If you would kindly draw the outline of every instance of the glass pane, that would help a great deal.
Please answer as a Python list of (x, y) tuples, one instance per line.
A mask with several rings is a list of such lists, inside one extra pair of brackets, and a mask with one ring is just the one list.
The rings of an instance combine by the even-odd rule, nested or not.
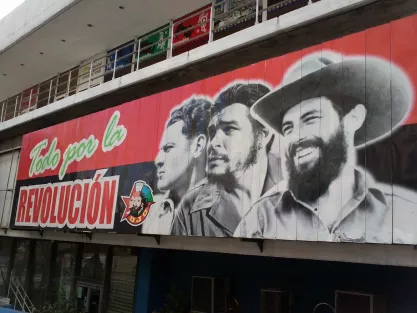
[(105, 267), (107, 247), (101, 245), (85, 244), (84, 248), (82, 260), (81, 273), (80, 281), (88, 281), (101, 284), (104, 278)]
[(50, 264), (51, 242), (45, 241), (37, 241), (36, 244), (35, 257), (34, 274), (32, 278), (31, 298), (35, 306), (43, 303), (46, 299), (46, 295), (49, 276)]
[(29, 252), (30, 241), (28, 240), (18, 240), (17, 243), (16, 250), (14, 258), (14, 273), (19, 280), (22, 285), (25, 285), (25, 281), (27, 269)]
[(68, 298), (70, 294), (71, 288), (75, 273), (75, 261), (76, 249), (77, 245), (75, 244), (59, 243), (58, 245), (56, 261), (51, 291), (51, 299), (54, 301), (58, 301), (60, 293), (63, 297)]

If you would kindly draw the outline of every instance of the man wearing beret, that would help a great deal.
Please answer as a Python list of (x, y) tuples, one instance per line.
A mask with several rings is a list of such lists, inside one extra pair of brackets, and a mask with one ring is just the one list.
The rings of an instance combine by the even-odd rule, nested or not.
[(413, 102), (413, 93), (408, 77), (395, 65), (376, 57), (345, 57), (331, 52), (310, 54), (289, 69), (284, 77), (282, 86), (256, 102), (250, 111), (254, 118), (280, 136), (281, 150), (286, 179), (273, 187), (255, 203), (236, 229), (234, 237), (319, 241), (389, 243), (410, 243), (416, 239), (414, 223), (410, 219), (417, 208), (417, 196), (415, 192), (396, 186), (377, 183), (369, 172), (357, 166), (356, 150), (389, 136), (406, 119)]

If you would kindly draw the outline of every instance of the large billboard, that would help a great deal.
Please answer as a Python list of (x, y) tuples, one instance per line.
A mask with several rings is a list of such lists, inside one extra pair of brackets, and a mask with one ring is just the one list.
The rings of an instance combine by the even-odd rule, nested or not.
[(417, 124), (416, 91), (417, 77), (417, 19), (417, 15), (215, 76), (25, 135), (23, 139), (11, 225), (15, 229), (41, 228), (172, 235), (253, 238), (318, 241), (417, 244), (417, 236)]

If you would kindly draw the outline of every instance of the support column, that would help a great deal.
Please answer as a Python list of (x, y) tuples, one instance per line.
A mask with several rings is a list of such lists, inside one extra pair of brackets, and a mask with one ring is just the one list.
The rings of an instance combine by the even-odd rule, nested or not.
[(100, 297), (101, 299), (100, 303), (99, 312), (107, 312), (108, 303), (108, 299), (110, 291), (111, 281), (111, 276), (113, 261), (113, 247), (108, 245), (107, 252), (105, 268), (105, 273), (103, 285), (102, 293)]
[(81, 274), (82, 259), (84, 248), (84, 243), (80, 243), (78, 244), (77, 244), (75, 261), (74, 276), (73, 280), (71, 283), (70, 297), (68, 298), (72, 299), (76, 298), (77, 292), (76, 287), (77, 279)]
[(48, 281), (46, 289), (46, 300), (52, 301), (51, 295), (53, 286), (53, 281), (54, 275), (56, 271), (56, 262), (58, 247), (58, 243), (56, 242), (52, 242), (51, 246), (49, 264), (49, 272)]
[(28, 258), (28, 263), (26, 264), (27, 268), (25, 280), (24, 285), (24, 287), (30, 298), (32, 294), (33, 281), (33, 277), (35, 272), (35, 266), (36, 260), (35, 262), (36, 252), (36, 240), (30, 240)]
[(266, 8), (268, 7), (268, 0), (262, 0), (262, 10), (263, 8), (262, 15), (262, 22), (268, 21), (267, 20), (267, 12)]

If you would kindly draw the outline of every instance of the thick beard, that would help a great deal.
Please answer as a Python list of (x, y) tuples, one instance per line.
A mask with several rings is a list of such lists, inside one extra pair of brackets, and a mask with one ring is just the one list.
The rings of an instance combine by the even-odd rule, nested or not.
[[(261, 140), (261, 134), (256, 134), (249, 150), (248, 154), (243, 162), (238, 162), (235, 169), (243, 172), (258, 162), (258, 157), (261, 146), (260, 138)], [(237, 184), (237, 179), (235, 175), (236, 171), (232, 172), (229, 167), (224, 174), (208, 174), (207, 178), (210, 183), (219, 184), (224, 186), (231, 187)]]
[(305, 143), (301, 142), (299, 145), (311, 146), (319, 148), (320, 154), (319, 160), (309, 169), (306, 164), (297, 169), (294, 160), (295, 150), (298, 145), (289, 148), (289, 152), (286, 157), (286, 164), (289, 176), (289, 188), (296, 197), (302, 201), (309, 203), (314, 202), (325, 193), (326, 193), (330, 185), (339, 175), (343, 166), (347, 160), (347, 145), (344, 133), (342, 124), (337, 131), (326, 144), (320, 137), (313, 140), (309, 140)]
[(137, 217), (139, 215), (139, 211), (140, 211), (138, 206), (133, 206), (130, 210), (130, 215)]

